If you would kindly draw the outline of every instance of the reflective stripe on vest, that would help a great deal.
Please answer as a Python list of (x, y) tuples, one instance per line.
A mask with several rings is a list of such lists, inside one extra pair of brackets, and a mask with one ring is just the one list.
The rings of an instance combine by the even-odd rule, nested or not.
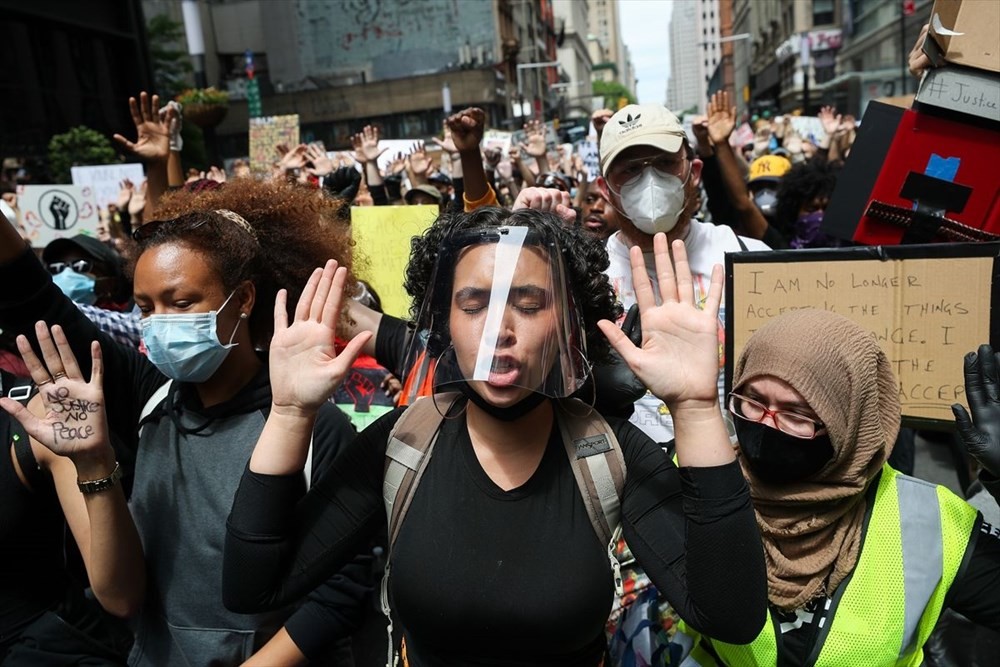
[[(883, 469), (863, 539), (862, 550), (855, 569), (834, 594), (832, 607), (826, 619), (826, 632), (821, 628), (817, 642), (806, 664), (827, 667), (850, 665), (915, 667), (922, 662), (922, 648), (940, 615), (945, 597), (957, 574), (977, 523), (977, 511), (945, 488), (902, 475), (886, 465)], [(726, 664), (732, 667), (775, 667), (777, 660), (779, 631), (769, 611), (768, 622), (760, 635), (749, 645), (733, 645), (711, 640), (712, 646)]]

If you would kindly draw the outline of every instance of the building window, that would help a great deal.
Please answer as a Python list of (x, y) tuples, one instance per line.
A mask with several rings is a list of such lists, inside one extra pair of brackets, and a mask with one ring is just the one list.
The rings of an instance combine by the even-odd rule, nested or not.
[(813, 0), (813, 25), (825, 25), (834, 23), (834, 8), (835, 0)]

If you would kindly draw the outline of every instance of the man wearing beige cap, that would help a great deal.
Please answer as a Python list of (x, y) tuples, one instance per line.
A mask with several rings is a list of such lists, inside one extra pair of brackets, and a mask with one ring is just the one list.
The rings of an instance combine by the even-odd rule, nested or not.
[[(653, 104), (627, 105), (614, 114), (604, 127), (600, 143), (601, 189), (611, 205), (619, 213), (620, 229), (607, 240), (610, 265), (606, 273), (626, 311), (635, 301), (629, 257), (630, 246), (642, 248), (654, 290), (657, 283), (652, 255), (654, 234), (665, 232), (669, 242), (678, 239), (685, 241), (698, 299), (707, 295), (713, 265), (725, 263), (725, 253), (746, 250), (768, 250), (768, 246), (757, 240), (739, 237), (728, 226), (705, 223), (691, 219), (699, 206), (699, 191), (702, 162), (697, 159), (676, 116), (663, 106)], [(672, 420), (664, 404), (648, 392), (636, 404), (631, 421), (657, 442), (667, 442), (673, 438)], [(723, 373), (724, 325), (725, 304), (719, 312), (720, 367), (719, 382), (720, 404), (725, 405)]]

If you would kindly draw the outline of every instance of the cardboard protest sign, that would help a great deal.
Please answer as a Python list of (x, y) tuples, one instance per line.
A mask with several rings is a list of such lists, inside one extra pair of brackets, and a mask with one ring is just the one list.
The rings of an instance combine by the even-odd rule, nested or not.
[(586, 140), (578, 143), (577, 151), (581, 158), (588, 173), (588, 181), (593, 182), (601, 175), (600, 171), (598, 145), (596, 140)]
[[(408, 156), (414, 149), (418, 142), (411, 140), (390, 140), (380, 139), (378, 145), (380, 151), (384, 151), (377, 157), (377, 162), (379, 169), (385, 172), (398, 153), (402, 153)], [(427, 146), (429, 152), (434, 151), (433, 147)]]
[(507, 156), (511, 143), (512, 132), (490, 129), (484, 131), (482, 146), (485, 149), (496, 149), (501, 151), (503, 155)]
[(731, 391), (734, 366), (750, 335), (768, 321), (797, 308), (818, 308), (842, 314), (873, 333), (890, 360), (897, 379), (903, 418), (914, 424), (952, 423), (951, 403), (964, 403), (963, 356), (983, 343), (999, 340), (1000, 312), (995, 308), (1000, 288), (1000, 244), (954, 244), (735, 253), (726, 256), (726, 389)]
[[(940, 54), (940, 59), (951, 63), (994, 72), (1000, 72), (1000, 54), (997, 49), (997, 36), (1000, 32), (1000, 3), (966, 0), (936, 0), (931, 11), (929, 39), (925, 40), (924, 51), (932, 54), (926, 42), (933, 42)], [(932, 61), (938, 67), (942, 63), (932, 55)]]
[(21, 214), (21, 222), (32, 246), (38, 248), (43, 247), (56, 238), (70, 237), (80, 234), (95, 236), (99, 220), (98, 212), (91, 189), (73, 185), (25, 185), (17, 187), (18, 203)]
[(123, 180), (129, 179), (137, 189), (145, 179), (143, 165), (136, 163), (117, 164), (86, 166), (71, 166), (72, 181), (74, 185), (92, 189), (96, 204), (101, 208), (107, 208), (108, 204), (116, 202), (120, 191), (120, 185)]
[(753, 142), (754, 138), (754, 132), (749, 123), (744, 122), (738, 126), (730, 136), (729, 144), (738, 150), (745, 145)]
[(351, 216), (352, 236), (355, 243), (355, 271), (357, 276), (370, 284), (379, 295), (384, 312), (397, 317), (407, 318), (411, 299), (402, 286), (405, 269), (410, 257), (411, 238), (422, 234), (438, 216), (439, 211), (437, 206), (377, 206), (373, 207), (352, 207)]
[(299, 114), (251, 118), (249, 128), (250, 168), (254, 174), (264, 174), (270, 171), (272, 163), (276, 160), (275, 147), (279, 144), (286, 144), (291, 149), (300, 143)]

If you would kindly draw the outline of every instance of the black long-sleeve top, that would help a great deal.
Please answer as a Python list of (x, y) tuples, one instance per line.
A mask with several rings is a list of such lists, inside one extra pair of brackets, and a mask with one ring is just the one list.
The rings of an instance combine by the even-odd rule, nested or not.
[[(607, 546), (600, 543), (589, 520), (556, 428), (535, 474), (522, 486), (506, 492), (494, 484), (479, 464), (463, 416), (446, 421), (393, 548), (390, 587), (393, 610), (403, 628), (410, 665), (598, 665), (604, 652), (603, 628), (614, 596)], [(766, 589), (763, 553), (745, 480), (737, 463), (717, 467), (677, 469), (656, 443), (626, 421), (611, 421), (626, 461), (627, 477), (622, 499), (623, 533), (635, 556), (680, 615), (697, 628), (736, 643), (750, 642), (759, 632), (765, 619)], [(314, 586), (342, 563), (385, 522), (382, 485), (387, 437), (401, 413), (402, 408), (387, 414), (363, 432), (305, 497), (299, 475), (273, 476), (246, 471), (229, 517), (222, 590), (227, 607), (243, 613), (281, 605)]]

